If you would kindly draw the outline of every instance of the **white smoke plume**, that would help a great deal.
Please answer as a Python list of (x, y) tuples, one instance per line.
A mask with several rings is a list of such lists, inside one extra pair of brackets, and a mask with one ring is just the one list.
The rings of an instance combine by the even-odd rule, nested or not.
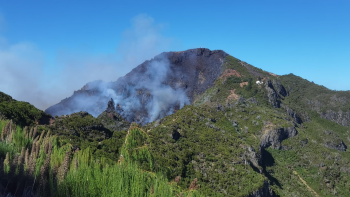
[[(129, 95), (127, 97), (124, 95), (120, 95), (111, 89), (107, 89), (105, 96), (113, 98), (116, 105), (119, 104), (122, 110), (121, 115), (131, 121), (135, 121), (134, 113), (141, 110), (144, 108), (147, 114), (139, 120), (135, 122), (140, 122), (144, 123), (151, 122), (157, 119), (174, 113), (175, 107), (179, 109), (190, 102), (184, 89), (178, 88), (173, 88), (165, 83), (165, 82), (169, 76), (175, 74), (170, 72), (170, 66), (168, 59), (164, 58), (154, 60), (147, 65), (147, 71), (144, 73), (138, 73), (132, 77), (130, 81), (136, 85), (132, 86), (128, 86)], [(138, 94), (142, 98), (137, 98)], [(144, 92), (139, 93), (139, 91), (148, 91)], [(146, 97), (150, 94), (150, 98)]]
[[(78, 90), (87, 83), (94, 80), (115, 81), (120, 77), (124, 75), (143, 61), (150, 59), (156, 55), (168, 49), (171, 44), (172, 39), (165, 37), (161, 34), (162, 29), (162, 25), (155, 23), (153, 18), (145, 14), (142, 14), (135, 17), (131, 20), (131, 27), (125, 30), (122, 35), (122, 42), (116, 46), (116, 52), (109, 54), (99, 55), (77, 52), (70, 52), (64, 51), (57, 54), (57, 60), (56, 64), (60, 66), (53, 73), (47, 72), (50, 66), (45, 60), (45, 54), (32, 43), (26, 43), (8, 44), (5, 38), (0, 37), (0, 90), (10, 95), (15, 99), (29, 102), (38, 108), (43, 110), (65, 98), (71, 96), (74, 90)], [(110, 90), (105, 93), (114, 96)], [(2, 27), (1, 23), (0, 23), (0, 30)]]

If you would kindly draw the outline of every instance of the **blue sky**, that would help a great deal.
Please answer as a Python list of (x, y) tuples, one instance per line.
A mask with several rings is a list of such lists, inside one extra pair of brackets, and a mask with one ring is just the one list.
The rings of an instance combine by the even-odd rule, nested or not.
[[(212, 50), (221, 49), (234, 56), (255, 66), (280, 75), (292, 73), (334, 90), (350, 90), (350, 82), (347, 81), (350, 70), (350, 1), (346, 0), (326, 1), (299, 0), (194, 1), (69, 1), (59, 0), (44, 1), (35, 0), (31, 1), (0, 1), (0, 68), (10, 77), (0, 80), (0, 91), (4, 91), (19, 100), (29, 101), (39, 108), (43, 109), (70, 95), (89, 81), (96, 79), (112, 81), (123, 75), (142, 62), (163, 51), (180, 51), (192, 48), (204, 47)], [(46, 95), (44, 99), (34, 96), (42, 93)]]

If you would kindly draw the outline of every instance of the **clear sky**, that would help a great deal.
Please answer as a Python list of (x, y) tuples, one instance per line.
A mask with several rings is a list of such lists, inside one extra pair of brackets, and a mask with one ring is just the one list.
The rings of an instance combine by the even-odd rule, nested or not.
[(221, 49), (233, 56), (265, 70), (281, 75), (292, 73), (333, 90), (350, 90), (349, 76), (350, 72), (350, 0), (280, 0), (182, 1), (106, 1), (50, 0), (12, 1), (0, 0), (0, 76), (7, 75), (0, 78), (0, 91), (4, 91), (19, 100), (29, 101), (39, 108), (43, 109), (70, 95), (89, 81), (99, 79), (113, 81), (122, 76), (140, 63), (163, 51), (180, 51), (193, 48), (204, 47), (212, 50)]

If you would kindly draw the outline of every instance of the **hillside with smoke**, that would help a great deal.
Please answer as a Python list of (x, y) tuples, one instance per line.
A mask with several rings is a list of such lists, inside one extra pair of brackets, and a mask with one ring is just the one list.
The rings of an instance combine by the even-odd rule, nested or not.
[[(127, 120), (131, 121), (135, 119), (139, 122), (149, 122), (164, 116), (172, 114), (174, 110), (182, 108), (186, 104), (190, 104), (184, 88), (176, 87), (173, 89), (170, 85), (166, 84), (166, 79), (172, 75), (169, 63), (167, 59), (163, 57), (162, 57), (150, 62), (145, 65), (145, 72), (135, 74), (126, 80), (123, 85), (115, 84), (121, 86), (123, 91), (119, 91), (116, 95), (111, 89), (106, 90), (110, 94), (117, 106), (118, 111), (123, 117), (127, 117)], [(138, 114), (138, 111), (143, 111), (145, 114)]]
[[(29, 102), (38, 108), (43, 110), (65, 98), (72, 95), (73, 91), (79, 89), (87, 83), (95, 80), (114, 81), (127, 73), (138, 64), (142, 63), (145, 59), (149, 59), (162, 52), (167, 50), (171, 44), (171, 39), (162, 35), (163, 24), (156, 23), (153, 18), (145, 14), (140, 14), (131, 19), (130, 27), (125, 29), (121, 34), (120, 42), (116, 44), (115, 51), (106, 52), (97, 54), (85, 48), (72, 49), (68, 48), (60, 48), (50, 55), (45, 52), (34, 43), (28, 42), (11, 43), (4, 37), (0, 33), (0, 70), (1, 74), (0, 81), (0, 90), (9, 94), (17, 100)], [(4, 26), (0, 14), (0, 31)], [(89, 102), (99, 102), (95, 98), (90, 98)], [(78, 107), (85, 108), (79, 101)], [(83, 45), (89, 46), (88, 40)], [(55, 56), (51, 60), (49, 56)], [(101, 91), (106, 91), (103, 87)]]
[(203, 93), (206, 89), (211, 87), (216, 79), (220, 74), (223, 61), (227, 54), (222, 51), (211, 51), (208, 49), (201, 48), (178, 52), (171, 52), (163, 53), (144, 63), (135, 68), (128, 74), (114, 82), (107, 83), (102, 81), (96, 81), (86, 84), (82, 89), (75, 91), (72, 97), (63, 100), (59, 103), (47, 109), (46, 112), (54, 116), (59, 116), (81, 111), (86, 111), (96, 117), (106, 109), (108, 101), (112, 98), (116, 106), (116, 111), (129, 122), (136, 122), (142, 124), (148, 123), (171, 114), (180, 109), (185, 105), (190, 104), (196, 95)]

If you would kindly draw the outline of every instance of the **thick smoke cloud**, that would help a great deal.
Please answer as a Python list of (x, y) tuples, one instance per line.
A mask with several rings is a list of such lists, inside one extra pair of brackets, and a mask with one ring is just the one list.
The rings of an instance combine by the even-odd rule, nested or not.
[[(127, 82), (133, 84), (133, 85), (127, 87), (128, 94), (119, 94), (111, 89), (107, 89), (105, 96), (113, 98), (116, 105), (120, 105), (120, 108), (124, 111), (119, 111), (120, 114), (128, 120), (143, 123), (151, 122), (157, 119), (174, 113), (175, 108), (181, 109), (185, 105), (190, 103), (185, 91), (183, 88), (174, 88), (166, 84), (165, 83), (168, 76), (173, 74), (170, 69), (170, 65), (168, 59), (164, 58), (154, 60), (147, 65), (147, 71), (144, 73), (137, 73)], [(135, 117), (138, 111), (144, 111), (140, 118)]]
[[(122, 42), (117, 45), (115, 53), (101, 55), (97, 55), (90, 53), (64, 51), (60, 50), (57, 54), (55, 65), (60, 65), (53, 69), (54, 66), (45, 61), (45, 54), (32, 43), (23, 43), (11, 44), (7, 43), (6, 39), (0, 36), (0, 90), (10, 95), (15, 99), (28, 102), (43, 110), (65, 98), (71, 96), (74, 90), (78, 90), (87, 83), (94, 80), (113, 81), (124, 75), (139, 64), (168, 49), (172, 39), (163, 36), (161, 33), (162, 29), (162, 25), (156, 24), (153, 18), (144, 14), (134, 17), (131, 21), (131, 27), (124, 31), (121, 38)], [(107, 91), (106, 87), (105, 94), (112, 94), (111, 90)], [(0, 22), (0, 29), (4, 26)]]

